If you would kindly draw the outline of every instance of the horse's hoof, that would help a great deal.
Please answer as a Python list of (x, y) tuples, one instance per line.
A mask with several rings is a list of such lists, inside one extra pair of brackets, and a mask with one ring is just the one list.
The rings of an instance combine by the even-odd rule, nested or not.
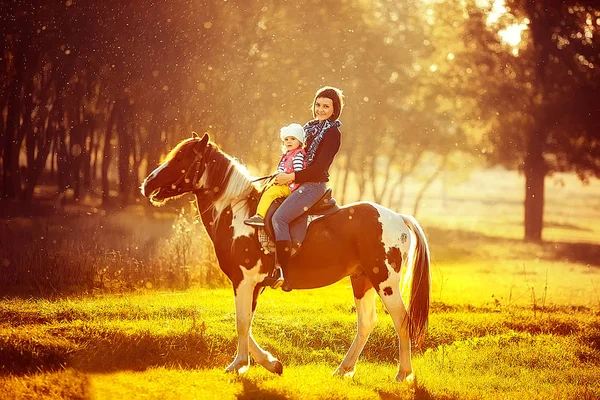
[(398, 373), (396, 376), (396, 381), (399, 382), (409, 382), (409, 383), (414, 381), (414, 376), (412, 372), (398, 372)]
[(351, 378), (354, 376), (355, 372), (355, 366), (350, 369), (339, 367), (334, 371), (333, 376), (338, 376), (344, 378)]
[(249, 366), (249, 364), (240, 365), (233, 362), (225, 369), (226, 374), (227, 373), (233, 373), (242, 374), (248, 370)]
[(278, 375), (282, 375), (283, 371), (283, 364), (279, 361), (277, 361), (274, 366), (273, 370), (273, 374), (274, 373)]

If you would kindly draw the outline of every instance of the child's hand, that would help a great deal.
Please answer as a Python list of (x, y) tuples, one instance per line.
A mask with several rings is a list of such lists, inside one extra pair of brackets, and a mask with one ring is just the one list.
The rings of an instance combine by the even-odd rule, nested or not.
[(288, 174), (286, 173), (278, 173), (275, 178), (274, 183), (278, 185), (286, 185), (294, 181), (295, 177), (295, 173)]

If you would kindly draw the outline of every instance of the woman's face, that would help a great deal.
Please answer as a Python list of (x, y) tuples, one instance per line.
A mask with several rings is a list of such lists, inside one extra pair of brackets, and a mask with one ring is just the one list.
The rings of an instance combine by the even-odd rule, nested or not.
[(333, 102), (331, 99), (323, 97), (317, 97), (314, 107), (314, 112), (315, 116), (319, 121), (323, 121), (331, 117), (334, 111)]

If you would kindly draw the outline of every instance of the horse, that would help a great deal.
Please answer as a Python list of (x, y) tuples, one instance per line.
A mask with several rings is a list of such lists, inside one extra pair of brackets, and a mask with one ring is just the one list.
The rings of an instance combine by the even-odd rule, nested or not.
[[(418, 342), (425, 334), (429, 313), (430, 281), (430, 256), (428, 244), (422, 228), (414, 217), (397, 213), (380, 205), (369, 202), (359, 202), (342, 206), (336, 214), (311, 222), (307, 235), (298, 252), (291, 259), (289, 268), (285, 272), (286, 283), (293, 289), (308, 289), (328, 286), (346, 277), (350, 277), (357, 314), (357, 330), (353, 341), (340, 365), (334, 370), (334, 375), (351, 378), (354, 374), (356, 363), (377, 320), (376, 307), (376, 294), (380, 297), (393, 321), (399, 343), (399, 363), (396, 381), (402, 381), (414, 379), (411, 357), (411, 345)], [(182, 140), (169, 153), (161, 164), (144, 179), (140, 191), (154, 205), (162, 205), (168, 200), (190, 193), (195, 195), (201, 219), (213, 243), (219, 266), (232, 283), (235, 300), (237, 340), (237, 354), (225, 371), (243, 373), (250, 367), (250, 354), (257, 363), (273, 373), (282, 374), (284, 365), (269, 352), (260, 347), (251, 334), (251, 326), (263, 280), (268, 276), (274, 263), (273, 258), (261, 249), (255, 228), (244, 225), (244, 220), (255, 213), (260, 194), (258, 185), (245, 167), (234, 158), (223, 151), (205, 133), (201, 139), (195, 132), (192, 137)], [(410, 287), (410, 299), (408, 309), (403, 301), (401, 287)], [(401, 286), (401, 271), (410, 279)]]

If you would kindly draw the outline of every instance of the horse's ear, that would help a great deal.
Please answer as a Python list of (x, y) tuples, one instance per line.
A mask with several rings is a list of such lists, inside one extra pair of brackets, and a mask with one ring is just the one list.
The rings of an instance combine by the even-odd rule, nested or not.
[(206, 146), (210, 138), (209, 137), (208, 133), (205, 133), (201, 139), (200, 142), (202, 146)]
[(192, 132), (192, 138), (195, 139), (200, 139), (201, 143), (202, 146), (206, 146), (206, 145), (210, 139), (208, 133), (205, 133), (201, 139), (197, 132), (193, 131)]

